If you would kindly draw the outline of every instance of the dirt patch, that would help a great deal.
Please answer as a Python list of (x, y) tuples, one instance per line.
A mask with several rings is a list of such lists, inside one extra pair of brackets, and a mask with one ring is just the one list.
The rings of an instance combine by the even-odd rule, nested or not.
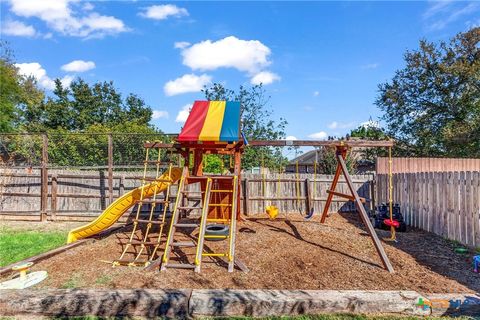
[[(436, 235), (418, 230), (398, 234), (398, 243), (383, 242), (396, 272), (391, 274), (384, 270), (369, 236), (365, 233), (355, 214), (336, 214), (321, 225), (317, 220), (306, 222), (298, 215), (291, 215), (289, 221), (279, 220), (271, 221), (263, 217), (239, 223), (237, 241), (237, 257), (251, 269), (248, 274), (237, 270), (233, 273), (228, 273), (224, 263), (212, 258), (205, 258), (201, 274), (188, 270), (170, 269), (165, 272), (152, 271), (147, 272), (137, 267), (112, 267), (108, 262), (119, 258), (122, 248), (120, 244), (128, 235), (128, 230), (122, 230), (102, 240), (70, 250), (37, 264), (32, 270), (47, 270), (50, 276), (40, 287), (66, 288), (71, 287), (148, 288), (226, 288), (311, 289), (414, 290), (424, 293), (461, 292), (480, 292), (480, 275), (472, 272), (471, 255), (454, 254), (452, 244)], [(223, 241), (218, 243), (206, 242), (207, 246), (216, 251), (226, 246)], [(180, 258), (192, 258), (194, 252), (184, 251)], [(378, 231), (380, 237), (388, 237), (388, 232)]]

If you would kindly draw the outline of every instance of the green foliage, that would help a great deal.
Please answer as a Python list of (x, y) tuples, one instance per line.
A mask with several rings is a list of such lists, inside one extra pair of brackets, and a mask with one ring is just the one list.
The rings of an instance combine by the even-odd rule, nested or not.
[[(137, 164), (144, 159), (143, 145), (144, 141), (169, 140), (160, 131), (149, 124), (153, 112), (141, 98), (134, 94), (129, 94), (124, 100), (112, 82), (99, 82), (91, 85), (79, 78), (73, 81), (69, 87), (64, 87), (59, 79), (55, 80), (56, 87), (52, 95), (45, 100), (43, 92), (38, 89), (34, 78), (25, 78), (19, 75), (7, 47), (2, 45), (5, 52), (0, 60), (1, 82), (0, 104), (2, 112), (0, 114), (0, 132), (20, 132), (39, 133), (35, 135), (0, 135), (0, 155), (4, 163), (39, 165), (41, 156), (42, 140), (40, 133), (47, 133), (49, 139), (48, 150), (49, 164), (61, 166), (83, 166), (106, 165), (108, 156), (107, 133), (113, 133), (114, 164)], [(115, 133), (136, 133), (136, 135), (115, 135)], [(162, 160), (167, 156), (162, 155)]]
[(400, 142), (401, 151), (404, 155), (427, 156), (472, 157), (480, 157), (480, 28), (476, 27), (464, 33), (460, 33), (448, 42), (433, 43), (421, 40), (419, 50), (407, 51), (404, 56), (406, 64), (405, 68), (398, 70), (392, 80), (379, 86), (379, 94), (376, 103), (384, 113), (383, 117), (389, 127), (388, 134)]
[[(269, 99), (261, 85), (256, 85), (249, 88), (241, 86), (237, 92), (233, 90), (225, 88), (222, 84), (215, 83), (210, 87), (203, 90), (207, 100), (216, 100), (239, 101), (241, 105), (242, 130), (248, 139), (263, 140), (277, 140), (285, 138), (285, 128), (287, 124), (286, 120), (281, 118), (276, 122), (273, 116), (273, 110), (268, 107)], [(262, 165), (262, 159), (266, 166), (270, 168), (277, 168), (282, 165), (286, 164), (287, 160), (282, 154), (281, 148), (261, 147), (250, 148), (246, 147), (242, 159), (242, 167), (246, 169)]]
[(48, 97), (46, 101), (25, 111), (25, 124), (24, 129), (29, 132), (41, 132), (51, 130), (65, 130), (71, 132), (89, 132), (100, 125), (109, 128), (126, 122), (148, 127), (151, 119), (152, 111), (140, 97), (130, 94), (124, 100), (111, 82), (99, 82), (91, 85), (79, 78), (72, 82), (68, 88), (64, 88), (59, 80), (55, 80), (56, 87), (52, 97)]
[(18, 69), (15, 65), (13, 59), (13, 55), (5, 42), (0, 42), (1, 55), (0, 60), (0, 133), (5, 132), (12, 132), (16, 131), (18, 125), (22, 120), (25, 111), (35, 105), (39, 105), (44, 98), (44, 93), (36, 87), (36, 81), (31, 77), (24, 77), (18, 73)]
[(60, 246), (66, 243), (67, 232), (44, 232), (28, 230), (14, 230), (4, 227), (0, 228), (0, 267), (7, 265), (38, 254), (42, 253)]
[[(335, 174), (337, 165), (336, 153), (335, 148), (320, 148), (318, 152), (318, 156), (317, 173), (327, 174), (331, 174), (331, 175)], [(351, 153), (348, 153), (346, 158), (345, 163), (349, 172), (351, 173), (355, 172), (355, 168), (356, 164), (355, 159), (351, 155)]]
[[(364, 125), (362, 125), (355, 129), (351, 130), (350, 135), (349, 133), (350, 138), (355, 138), (365, 140), (389, 140), (388, 136), (382, 128), (370, 121), (371, 122)], [(380, 156), (388, 156), (388, 152), (386, 148), (367, 148), (360, 150), (358, 149), (354, 151), (360, 152), (361, 159), (371, 161), (376, 161), (376, 158)]]
[(206, 154), (208, 155), (204, 155), (204, 169), (203, 167), (204, 172), (208, 173), (223, 174), (223, 172), (225, 167), (224, 163), (224, 159), (219, 155), (213, 154)]

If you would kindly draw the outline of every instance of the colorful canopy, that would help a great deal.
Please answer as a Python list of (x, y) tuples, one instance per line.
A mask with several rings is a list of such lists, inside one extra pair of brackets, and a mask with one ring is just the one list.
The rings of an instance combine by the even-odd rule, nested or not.
[(231, 142), (239, 140), (240, 132), (239, 126), (240, 124), (240, 103), (228, 101), (195, 101), (190, 113), (182, 130), (178, 137), (178, 141), (189, 142), (205, 141), (214, 142)]

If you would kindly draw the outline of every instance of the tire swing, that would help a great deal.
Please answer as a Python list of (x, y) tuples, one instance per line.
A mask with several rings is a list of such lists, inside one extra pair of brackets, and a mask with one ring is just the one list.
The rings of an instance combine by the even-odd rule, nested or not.
[(205, 227), (205, 236), (206, 234), (205, 240), (212, 241), (221, 241), (226, 239), (229, 235), (230, 229), (228, 225), (222, 224), (210, 224)]

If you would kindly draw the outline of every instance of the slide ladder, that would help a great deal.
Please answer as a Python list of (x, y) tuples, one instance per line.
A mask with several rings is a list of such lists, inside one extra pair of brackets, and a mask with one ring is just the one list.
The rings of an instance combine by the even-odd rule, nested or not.
[[(161, 272), (169, 268), (192, 269), (196, 272), (200, 272), (203, 257), (223, 257), (227, 259), (228, 263), (228, 271), (232, 272), (234, 268), (235, 243), (237, 212), (238, 180), (238, 176), (215, 176), (187, 177), (185, 173), (181, 179), (179, 185), (178, 193), (167, 239), (166, 246), (162, 260)], [(184, 201), (189, 193), (200, 193), (197, 191), (189, 191), (186, 187), (189, 183), (204, 182), (205, 187), (200, 205), (195, 207), (183, 206)], [(212, 252), (211, 250), (205, 251), (204, 244), (204, 240), (210, 238), (219, 238), (228, 240), (228, 247), (226, 252)], [(221, 223), (229, 226), (229, 235), (206, 235), (206, 227), (211, 223)], [(226, 215), (220, 218), (209, 218), (209, 212), (219, 207), (224, 207), (229, 209)], [(198, 236), (190, 236), (190, 241), (180, 241), (179, 239), (186, 234), (178, 229), (189, 229), (198, 230)], [(178, 252), (177, 248), (186, 248), (188, 247), (196, 248), (193, 253), (194, 257), (192, 262), (188, 261), (186, 252)], [(194, 210), (201, 210), (201, 217), (192, 223), (191, 219), (187, 217), (186, 212)], [(221, 195), (230, 194), (229, 203), (224, 203), (216, 201), (219, 197), (215, 195)], [(230, 180), (231, 189), (219, 189), (219, 185), (224, 187), (225, 183), (220, 184), (218, 180)], [(181, 260), (172, 263), (171, 257), (173, 250)]]
[[(161, 161), (161, 152), (158, 150), (157, 160), (149, 160), (149, 150), (147, 147), (140, 197), (134, 202), (137, 205), (135, 217), (132, 221), (133, 228), (126, 243), (122, 243), (124, 246), (120, 257), (112, 262), (113, 266), (123, 265), (148, 267), (157, 256), (157, 252), (160, 247), (168, 208), (169, 208), (170, 188), (174, 180), (172, 176), (172, 164), (168, 163), (168, 175), (161, 175), (160, 168), (166, 163)], [(152, 179), (156, 183), (153, 187), (153, 195), (148, 198), (144, 197), (144, 189)], [(147, 178), (147, 169), (149, 164), (156, 164), (156, 178)], [(148, 217), (142, 217), (142, 207), (147, 204), (151, 205), (150, 206)], [(155, 210), (158, 205), (162, 206), (161, 214), (155, 214)], [(165, 183), (167, 187), (162, 189), (158, 188), (159, 183)], [(153, 234), (154, 229), (158, 225), (158, 235)], [(157, 197), (161, 192), (164, 196)]]

